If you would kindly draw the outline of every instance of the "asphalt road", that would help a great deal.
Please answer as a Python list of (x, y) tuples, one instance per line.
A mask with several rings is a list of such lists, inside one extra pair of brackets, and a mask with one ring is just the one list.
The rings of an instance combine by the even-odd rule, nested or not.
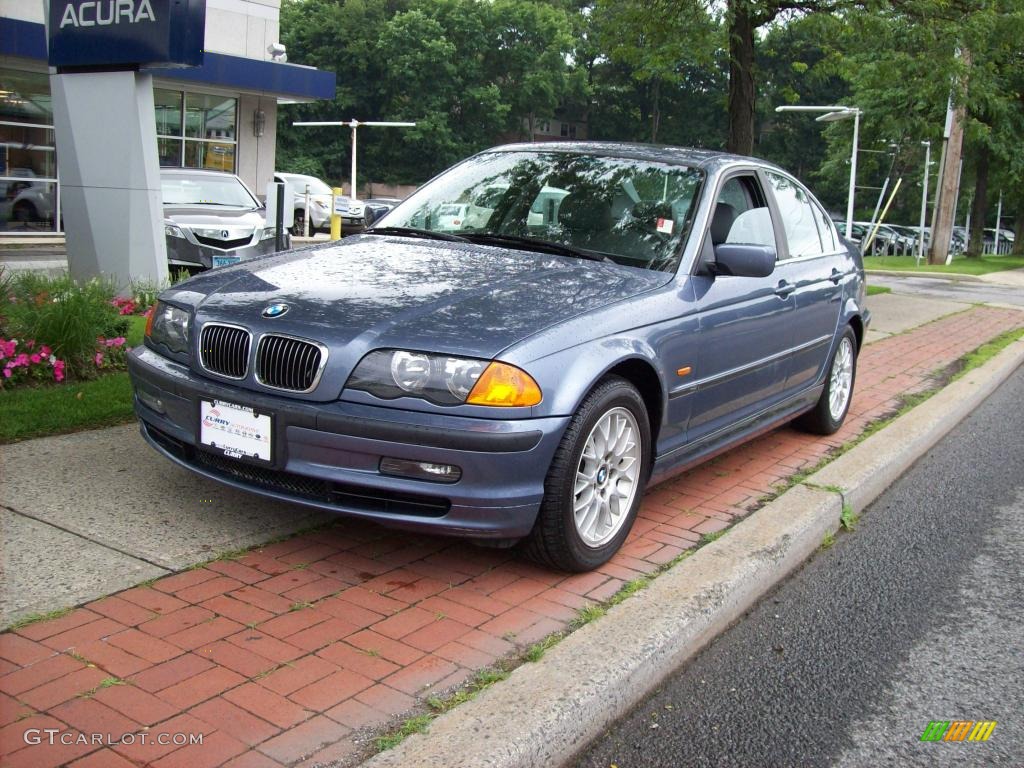
[(1024, 291), (1018, 286), (1004, 285), (974, 281), (959, 281), (937, 278), (910, 276), (893, 276), (873, 273), (868, 276), (867, 283), (888, 288), (903, 293), (909, 293), (923, 297), (944, 298), (959, 302), (972, 303), (980, 302), (1024, 306)]
[[(632, 768), (703, 766), (767, 768), (805, 766), (1024, 766), (1024, 589), (1022, 585), (1024, 497), (1024, 367), (865, 512), (854, 533), (842, 534), (728, 631), (666, 681), (662, 688), (587, 748), (574, 766)], [(930, 720), (995, 720), (998, 724), (987, 743), (919, 742)]]

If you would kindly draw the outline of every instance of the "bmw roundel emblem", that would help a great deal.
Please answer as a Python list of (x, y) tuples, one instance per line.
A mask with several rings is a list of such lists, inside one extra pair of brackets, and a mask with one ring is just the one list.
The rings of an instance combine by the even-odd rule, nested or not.
[(275, 303), (267, 306), (262, 312), (262, 316), (266, 318), (273, 318), (280, 317), (289, 311), (289, 305), (282, 303)]

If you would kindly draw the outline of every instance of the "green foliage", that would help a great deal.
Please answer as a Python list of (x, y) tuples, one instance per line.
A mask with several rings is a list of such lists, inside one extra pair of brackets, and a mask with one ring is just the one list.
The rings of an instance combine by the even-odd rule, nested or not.
[(68, 375), (77, 378), (88, 378), (96, 375), (97, 367), (92, 358), (96, 351), (98, 337), (111, 338), (124, 335), (128, 329), (128, 323), (111, 303), (117, 289), (112, 283), (96, 279), (81, 284), (66, 275), (54, 278), (26, 270), (11, 278), (7, 291), (0, 295), (0, 337), (34, 340), (36, 344), (49, 346), (55, 355), (66, 363)]
[(31, 438), (72, 432), (84, 429), (122, 424), (134, 419), (131, 384), (127, 372), (112, 372), (90, 381), (35, 387), (18, 387), (0, 391), (0, 444)]
[(841, 525), (844, 530), (849, 531), (855, 530), (857, 522), (859, 521), (859, 515), (855, 514), (852, 507), (848, 504), (844, 504), (842, 508), (840, 520)]

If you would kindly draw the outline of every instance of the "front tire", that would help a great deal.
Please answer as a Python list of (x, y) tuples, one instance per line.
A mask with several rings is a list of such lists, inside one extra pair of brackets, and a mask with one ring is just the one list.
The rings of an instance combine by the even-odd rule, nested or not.
[(521, 546), (525, 554), (541, 564), (562, 570), (576, 572), (590, 571), (608, 561), (618, 550), (630, 532), (638, 511), (650, 467), (650, 428), (644, 401), (633, 385), (620, 377), (609, 377), (598, 384), (585, 399), (571, 420), (553, 459), (545, 480), (545, 495), (533, 529)]
[(855, 333), (850, 326), (846, 326), (835, 347), (830, 360), (824, 388), (814, 408), (797, 419), (796, 425), (806, 431), (821, 435), (831, 435), (839, 430), (848, 412), (851, 403), (856, 374), (857, 345)]

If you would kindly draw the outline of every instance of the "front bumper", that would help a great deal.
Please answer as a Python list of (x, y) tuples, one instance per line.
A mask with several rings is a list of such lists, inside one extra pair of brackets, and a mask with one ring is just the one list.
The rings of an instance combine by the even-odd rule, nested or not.
[[(565, 417), (500, 421), (440, 415), (343, 402), (317, 403), (227, 387), (202, 377), (142, 346), (129, 354), (129, 370), (135, 394), (134, 402), (145, 439), (165, 456), (199, 474), (262, 495), (377, 521), (403, 529), (486, 538), (519, 538), (531, 531), (543, 494), (543, 482), (569, 418)], [(272, 416), (272, 463), (260, 464), (228, 457), (199, 443), (199, 400), (220, 400), (243, 405)], [(462, 478), (451, 484), (382, 475), (378, 468), (382, 457), (460, 466)]]
[(259, 240), (243, 246), (231, 249), (224, 249), (208, 246), (183, 238), (166, 236), (168, 260), (170, 267), (200, 267), (207, 269), (222, 265), (217, 261), (241, 261), (260, 256), (276, 253), (276, 242), (274, 238)]

